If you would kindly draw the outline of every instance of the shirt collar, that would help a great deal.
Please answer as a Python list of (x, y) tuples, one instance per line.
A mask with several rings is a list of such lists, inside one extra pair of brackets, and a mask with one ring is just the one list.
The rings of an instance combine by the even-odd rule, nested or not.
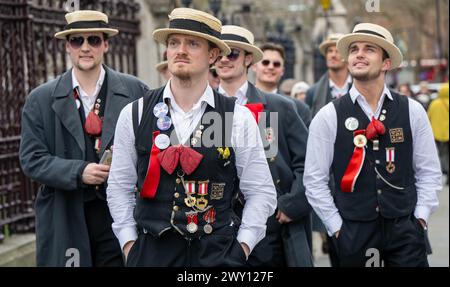
[[(355, 85), (353, 85), (349, 92), (351, 99), (353, 103), (354, 104), (358, 98), (358, 97), (362, 97), (361, 93), (358, 91)], [(388, 89), (386, 85), (384, 85), (384, 89), (382, 93), (382, 97), (386, 96), (391, 100), (393, 100), (392, 94), (391, 93), (389, 89)]]
[[(202, 96), (197, 103), (194, 104), (193, 109), (194, 109), (199, 105), (201, 106), (202, 103), (205, 102), (213, 108), (215, 108), (214, 94), (213, 90), (209, 84), (208, 84)], [(171, 87), (171, 80), (170, 78), (164, 89), (163, 96), (163, 100), (165, 101), (168, 99), (173, 106), (178, 107), (178, 105), (177, 105), (170, 87)]]
[[(350, 74), (349, 74), (344, 85), (344, 88), (348, 87), (352, 82), (352, 78)], [(334, 88), (341, 89), (331, 80), (333, 79), (329, 78), (329, 84), (330, 88)]]
[[(97, 87), (101, 87), (104, 81), (106, 73), (106, 72), (102, 65), (99, 78), (97, 82)], [(80, 87), (80, 86), (75, 74), (74, 69), (72, 69), (72, 88), (74, 89)]]
[[(248, 86), (248, 81), (244, 81), (246, 82), (237, 90), (235, 97), (240, 100), (245, 100), (246, 98), (247, 93), (249, 85)], [(220, 85), (218, 91), (220, 93), (226, 96), (231, 96), (229, 95), (228, 95), (226, 91), (223, 89), (222, 85)]]

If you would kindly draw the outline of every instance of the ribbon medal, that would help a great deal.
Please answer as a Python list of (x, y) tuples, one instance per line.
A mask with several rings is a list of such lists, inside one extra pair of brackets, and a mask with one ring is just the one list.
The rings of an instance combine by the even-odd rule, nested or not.
[(207, 195), (208, 195), (208, 187), (209, 181), (199, 181), (198, 184), (199, 186), (198, 191), (198, 195), (201, 197), (197, 199), (196, 206), (198, 209), (202, 211), (205, 210), (208, 204), (208, 200), (204, 197)]
[(184, 200), (187, 207), (191, 208), (195, 206), (196, 202), (196, 198), (193, 196), (196, 192), (195, 187), (195, 181), (189, 181), (185, 182), (185, 191), (187, 196)]
[(386, 163), (387, 161), (386, 169), (388, 173), (393, 174), (395, 171), (395, 163), (394, 165), (395, 159), (395, 148), (386, 148)]

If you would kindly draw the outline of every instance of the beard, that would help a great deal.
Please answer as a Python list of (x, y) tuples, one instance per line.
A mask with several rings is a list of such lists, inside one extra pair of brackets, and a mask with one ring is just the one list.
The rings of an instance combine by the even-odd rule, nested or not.
[(359, 73), (352, 71), (350, 73), (352, 77), (356, 80), (361, 81), (370, 81), (379, 78), (382, 72), (381, 70), (380, 70), (372, 72), (370, 71)]
[(192, 83), (192, 76), (190, 72), (184, 70), (180, 70), (178, 69), (172, 73), (174, 77), (176, 77), (180, 80), (181, 84), (185, 87), (190, 87)]

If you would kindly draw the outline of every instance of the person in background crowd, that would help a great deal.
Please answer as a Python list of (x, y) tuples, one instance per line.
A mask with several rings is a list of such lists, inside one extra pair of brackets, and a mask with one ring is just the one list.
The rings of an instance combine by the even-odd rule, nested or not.
[(290, 98), (290, 94), (283, 94), (278, 88), (281, 79), (284, 74), (285, 52), (283, 47), (277, 44), (271, 43), (265, 43), (260, 48), (263, 52), (263, 59), (257, 63), (254, 64), (252, 68), (256, 76), (256, 81), (255, 86), (259, 89), (267, 93), (276, 94), (281, 94), (288, 97), (295, 103), (298, 113), (305, 124), (308, 127), (311, 120), (311, 113), (307, 105), (300, 101)]
[[(248, 30), (237, 26), (227, 25), (222, 28), (222, 39), (233, 49), (229, 56), (222, 56), (216, 64), (217, 71), (221, 79), (220, 92), (229, 97), (236, 97), (237, 103), (250, 108), (257, 122), (261, 111), (265, 113), (264, 126), (260, 126), (260, 133), (267, 150), (266, 155), (273, 181), (277, 190), (277, 209), (275, 214), (268, 219), (266, 236), (255, 248), (248, 261), (249, 265), (253, 267), (313, 267), (310, 241), (308, 235), (310, 208), (305, 196), (302, 181), (303, 176), (304, 156), (306, 151), (307, 129), (295, 110), (294, 104), (286, 97), (275, 94), (269, 94), (258, 89), (248, 81), (248, 69), (252, 64), (260, 61), (263, 56), (262, 51), (253, 44), (255, 36)], [(244, 201), (238, 198), (235, 207), (236, 214), (240, 216), (241, 205)], [(276, 154), (271, 154), (274, 147), (278, 147)], [(277, 124), (272, 119), (273, 115), (277, 116)]]
[(428, 82), (424, 81), (423, 81), (419, 83), (420, 88), (419, 92), (416, 95), (416, 100), (421, 103), (423, 107), (427, 110), (430, 103), (431, 97), (430, 99), (431, 93), (428, 88)]
[(411, 98), (415, 98), (413, 91), (412, 91), (409, 83), (405, 83), (400, 85), (399, 84), (398, 90), (400, 94)]
[(307, 90), (311, 87), (305, 82), (297, 82), (293, 87), (290, 94), (292, 98), (299, 100), (303, 102), (304, 102), (306, 98), (306, 94)]
[(442, 172), (447, 176), (446, 182), (447, 186), (449, 182), (449, 84), (445, 83), (439, 91), (439, 97), (431, 102), (428, 111), (428, 116), (430, 120), (435, 140), (438, 150), (440, 159), (441, 167)]
[(295, 84), (296, 82), (297, 84), (297, 80), (293, 79), (285, 79), (281, 84), (279, 88), (280, 93), (283, 95), (287, 95), (287, 96), (291, 95), (292, 89)]

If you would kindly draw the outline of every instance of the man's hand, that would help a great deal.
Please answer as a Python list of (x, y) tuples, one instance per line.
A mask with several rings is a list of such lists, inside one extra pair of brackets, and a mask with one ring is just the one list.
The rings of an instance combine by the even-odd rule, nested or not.
[(425, 231), (426, 229), (427, 231), (427, 224), (425, 220), (421, 218), (418, 218), (418, 220)]
[(337, 240), (339, 238), (340, 230), (337, 231), (337, 233), (336, 231), (334, 235), (335, 237)]
[(123, 249), (123, 253), (125, 257), (125, 261), (127, 261), (128, 255), (131, 249), (135, 242), (134, 239), (133, 241), (129, 241), (124, 245)]
[(292, 222), (292, 219), (290, 218), (284, 213), (279, 210), (278, 211), (276, 217), (276, 218), (280, 224), (284, 224), (287, 223)]
[(247, 260), (248, 258), (250, 253), (250, 249), (248, 245), (245, 243), (240, 243), (243, 250), (245, 254), (246, 258)]
[(107, 165), (98, 164), (94, 163), (89, 163), (85, 168), (82, 175), (82, 180), (84, 184), (91, 185), (98, 185), (103, 183), (108, 179), (110, 167)]

